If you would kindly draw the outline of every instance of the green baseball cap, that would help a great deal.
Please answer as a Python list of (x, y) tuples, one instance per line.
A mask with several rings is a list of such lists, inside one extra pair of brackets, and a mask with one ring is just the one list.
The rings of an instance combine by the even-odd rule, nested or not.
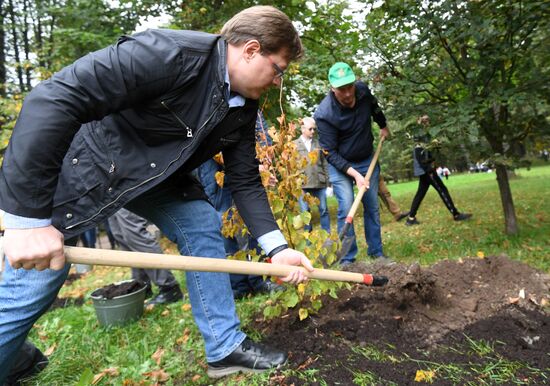
[(343, 62), (337, 62), (330, 68), (328, 73), (329, 81), (332, 87), (337, 88), (355, 82), (356, 78), (354, 73), (351, 67), (347, 64)]

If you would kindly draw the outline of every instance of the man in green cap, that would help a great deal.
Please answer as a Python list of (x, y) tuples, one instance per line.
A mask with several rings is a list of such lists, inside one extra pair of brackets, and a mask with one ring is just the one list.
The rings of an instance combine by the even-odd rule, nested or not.
[[(338, 204), (338, 230), (340, 231), (353, 202), (353, 182), (359, 187), (364, 185), (368, 188), (362, 199), (364, 211), (365, 236), (368, 247), (368, 255), (374, 258), (385, 258), (382, 245), (378, 202), (377, 197), (380, 168), (376, 165), (369, 182), (364, 177), (373, 157), (373, 136), (371, 126), (372, 119), (380, 126), (380, 137), (389, 137), (389, 130), (386, 125), (386, 119), (376, 100), (365, 83), (357, 80), (352, 68), (347, 63), (337, 62), (330, 69), (328, 75), (331, 87), (329, 93), (320, 103), (314, 115), (318, 130), (321, 148), (325, 151), (329, 165), (329, 176)], [(354, 262), (357, 251), (354, 229), (351, 227), (348, 234), (354, 241), (348, 253), (341, 258), (340, 265), (346, 265)]]

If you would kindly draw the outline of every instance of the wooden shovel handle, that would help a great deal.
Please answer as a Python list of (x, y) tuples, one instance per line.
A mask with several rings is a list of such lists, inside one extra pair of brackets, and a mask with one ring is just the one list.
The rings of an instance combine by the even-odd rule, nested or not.
[(322, 269), (316, 269), (311, 272), (302, 267), (287, 265), (231, 260), (212, 258), (150, 253), (133, 252), (113, 250), (75, 247), (65, 247), (65, 258), (68, 263), (125, 267), (151, 269), (169, 269), (191, 271), (222, 272), (240, 274), (278, 276), (283, 277), (297, 269), (301, 269), (310, 279), (351, 282), (363, 283), (367, 285), (381, 286), (387, 283), (387, 279), (383, 276), (375, 276), (368, 274)]
[[(352, 222), (359, 205), (364, 194), (367, 188), (363, 185), (363, 186), (359, 188), (358, 192), (350, 209), (347, 216), (346, 221), (350, 223)], [(369, 181), (371, 177), (378, 160), (385, 137), (381, 137), (366, 174), (364, 180)]]

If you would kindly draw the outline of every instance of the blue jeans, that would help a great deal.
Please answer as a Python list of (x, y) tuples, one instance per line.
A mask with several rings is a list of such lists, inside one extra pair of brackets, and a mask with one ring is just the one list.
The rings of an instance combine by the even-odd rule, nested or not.
[[(181, 255), (224, 258), (225, 254), (222, 237), (220, 231), (221, 224), (219, 216), (210, 203), (203, 200), (183, 201), (181, 192), (176, 188), (169, 186), (160, 186), (134, 200), (128, 205), (128, 209), (156, 224), (163, 233), (178, 245)], [(3, 277), (0, 283), (0, 385), (4, 381), (14, 358), (33, 324), (50, 306), (64, 282), (69, 270), (69, 264), (61, 271), (48, 270), (40, 271), (19, 269), (15, 270), (7, 263)], [(206, 358), (208, 362), (221, 360), (235, 350), (245, 338), (245, 334), (238, 329), (240, 324), (236, 311), (228, 273), (195, 272), (185, 272), (189, 296), (195, 321), (205, 341)]]
[[(329, 233), (330, 233), (330, 219), (328, 210), (327, 206), (326, 193), (326, 188), (317, 189), (315, 188), (304, 188), (303, 190), (304, 194), (308, 193), (315, 197), (319, 199), (319, 210), (321, 227)], [(309, 211), (309, 207), (307, 203), (303, 200), (303, 197), (299, 197), (299, 202), (300, 208), (302, 212)], [(312, 227), (310, 223), (309, 225), (304, 226), (304, 230), (311, 231)]]
[[(368, 255), (373, 256), (379, 256), (383, 255), (383, 250), (381, 236), (381, 230), (379, 214), (378, 197), (378, 184), (380, 168), (377, 164), (370, 178), (370, 187), (365, 193), (362, 198), (364, 221), (365, 238), (368, 246)], [(346, 217), (354, 201), (353, 179), (344, 173), (329, 164), (329, 175), (338, 204), (338, 232), (342, 229)], [(372, 156), (363, 161), (351, 164), (353, 168), (363, 175), (366, 175)], [(355, 239), (347, 255), (343, 257), (341, 261), (353, 262), (358, 251)], [(351, 226), (347, 236), (355, 237), (354, 227)]]
[[(216, 172), (221, 171), (222, 167), (217, 162), (210, 158), (209, 160), (200, 165), (194, 172), (201, 183), (207, 196), (216, 210), (221, 215), (233, 205), (233, 202), (230, 190), (226, 187), (220, 187), (217, 183), (215, 177)], [(224, 238), (224, 244), (226, 255), (233, 255), (239, 250), (238, 241), (234, 238)]]
[(55, 299), (68, 274), (70, 267), (67, 263), (63, 270), (55, 271), (49, 269), (42, 271), (18, 269), (14, 271), (6, 258), (4, 275), (0, 283), (0, 385), (3, 385), (17, 355), (35, 321), (48, 309)]

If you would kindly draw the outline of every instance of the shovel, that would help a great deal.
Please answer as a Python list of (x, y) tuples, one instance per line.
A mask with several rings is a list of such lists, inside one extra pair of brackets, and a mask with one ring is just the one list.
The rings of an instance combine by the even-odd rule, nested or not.
[[(169, 269), (189, 271), (221, 272), (238, 274), (275, 276), (284, 277), (298, 268), (297, 266), (212, 258), (162, 254), (109, 250), (75, 247), (64, 247), (65, 257), (68, 263), (152, 269)], [(384, 286), (388, 281), (388, 277), (368, 274), (322, 269), (315, 269), (312, 273), (301, 267), (305, 274), (311, 279), (362, 283), (371, 286)]]
[[(345, 222), (339, 234), (339, 239), (341, 242), (341, 247), (336, 253), (336, 259), (331, 265), (327, 264), (326, 259), (322, 257), (321, 260), (325, 268), (333, 266), (339, 262), (349, 251), (355, 239), (355, 236), (348, 236), (347, 234), (350, 228), (353, 224), (353, 219), (366, 190), (365, 186), (360, 187), (352, 205), (345, 220)], [(366, 174), (364, 180), (369, 181), (376, 165), (385, 137), (381, 137)]]

